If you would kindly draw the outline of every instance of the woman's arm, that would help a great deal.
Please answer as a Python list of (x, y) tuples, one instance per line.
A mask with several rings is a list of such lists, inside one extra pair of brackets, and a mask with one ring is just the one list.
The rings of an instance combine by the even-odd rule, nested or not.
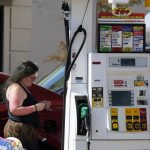
[(6, 93), (6, 96), (9, 102), (9, 108), (11, 113), (17, 116), (27, 115), (28, 114), (35, 112), (36, 110), (34, 105), (28, 106), (22, 106), (22, 104), (24, 100), (25, 98), (26, 100), (27, 95), (23, 89), (16, 83), (15, 83), (11, 85), (10, 85)]

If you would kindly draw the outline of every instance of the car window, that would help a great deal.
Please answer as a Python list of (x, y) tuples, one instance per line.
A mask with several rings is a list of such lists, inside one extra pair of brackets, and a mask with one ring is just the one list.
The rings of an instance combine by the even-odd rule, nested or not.
[(63, 78), (59, 78), (61, 79), (59, 80), (53, 84), (53, 85), (48, 88), (50, 90), (56, 93), (61, 94), (63, 88), (64, 82), (64, 77), (61, 77)]
[(55, 69), (51, 72), (49, 72), (43, 79), (42, 77), (42, 81), (41, 79), (37, 84), (56, 93), (62, 95), (63, 93), (64, 82), (64, 78), (65, 66), (63, 65), (61, 65)]

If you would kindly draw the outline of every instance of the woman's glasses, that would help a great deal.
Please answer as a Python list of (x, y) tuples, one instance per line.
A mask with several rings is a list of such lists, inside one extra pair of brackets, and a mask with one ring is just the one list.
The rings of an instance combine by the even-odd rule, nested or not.
[(31, 80), (35, 80), (38, 76), (38, 73), (36, 73), (30, 76)]

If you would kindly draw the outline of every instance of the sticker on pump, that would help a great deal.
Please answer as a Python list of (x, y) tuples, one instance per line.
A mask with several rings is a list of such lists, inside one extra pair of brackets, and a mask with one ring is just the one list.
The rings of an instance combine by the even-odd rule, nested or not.
[(138, 86), (136, 87), (140, 86), (144, 86), (145, 85), (145, 81), (144, 80), (140, 81), (136, 80), (134, 82), (134, 86)]
[(115, 80), (113, 81), (114, 87), (126, 87), (127, 85), (127, 81), (121, 80)]
[(103, 87), (92, 87), (92, 107), (94, 108), (99, 107), (103, 107)]

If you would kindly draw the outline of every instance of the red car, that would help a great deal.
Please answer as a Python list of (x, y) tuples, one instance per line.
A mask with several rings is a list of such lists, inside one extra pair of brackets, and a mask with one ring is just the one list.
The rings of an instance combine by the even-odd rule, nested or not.
[[(40, 131), (42, 136), (46, 138), (52, 147), (54, 147), (54, 150), (60, 150), (61, 148), (61, 140), (62, 122), (62, 112), (63, 98), (62, 96), (52, 92), (49, 90), (35, 84), (33, 84), (33, 85), (30, 89), (31, 93), (36, 97), (36, 99), (40, 101), (47, 100), (51, 101), (51, 107), (52, 109), (48, 111), (45, 110), (41, 112), (40, 113), (41, 122), (42, 130)], [(4, 100), (2, 96), (2, 89), (4, 81), (8, 78), (8, 75), (1, 72), (0, 73), (0, 137), (3, 137), (3, 129), (6, 122), (8, 120), (7, 111), (6, 105)]]

